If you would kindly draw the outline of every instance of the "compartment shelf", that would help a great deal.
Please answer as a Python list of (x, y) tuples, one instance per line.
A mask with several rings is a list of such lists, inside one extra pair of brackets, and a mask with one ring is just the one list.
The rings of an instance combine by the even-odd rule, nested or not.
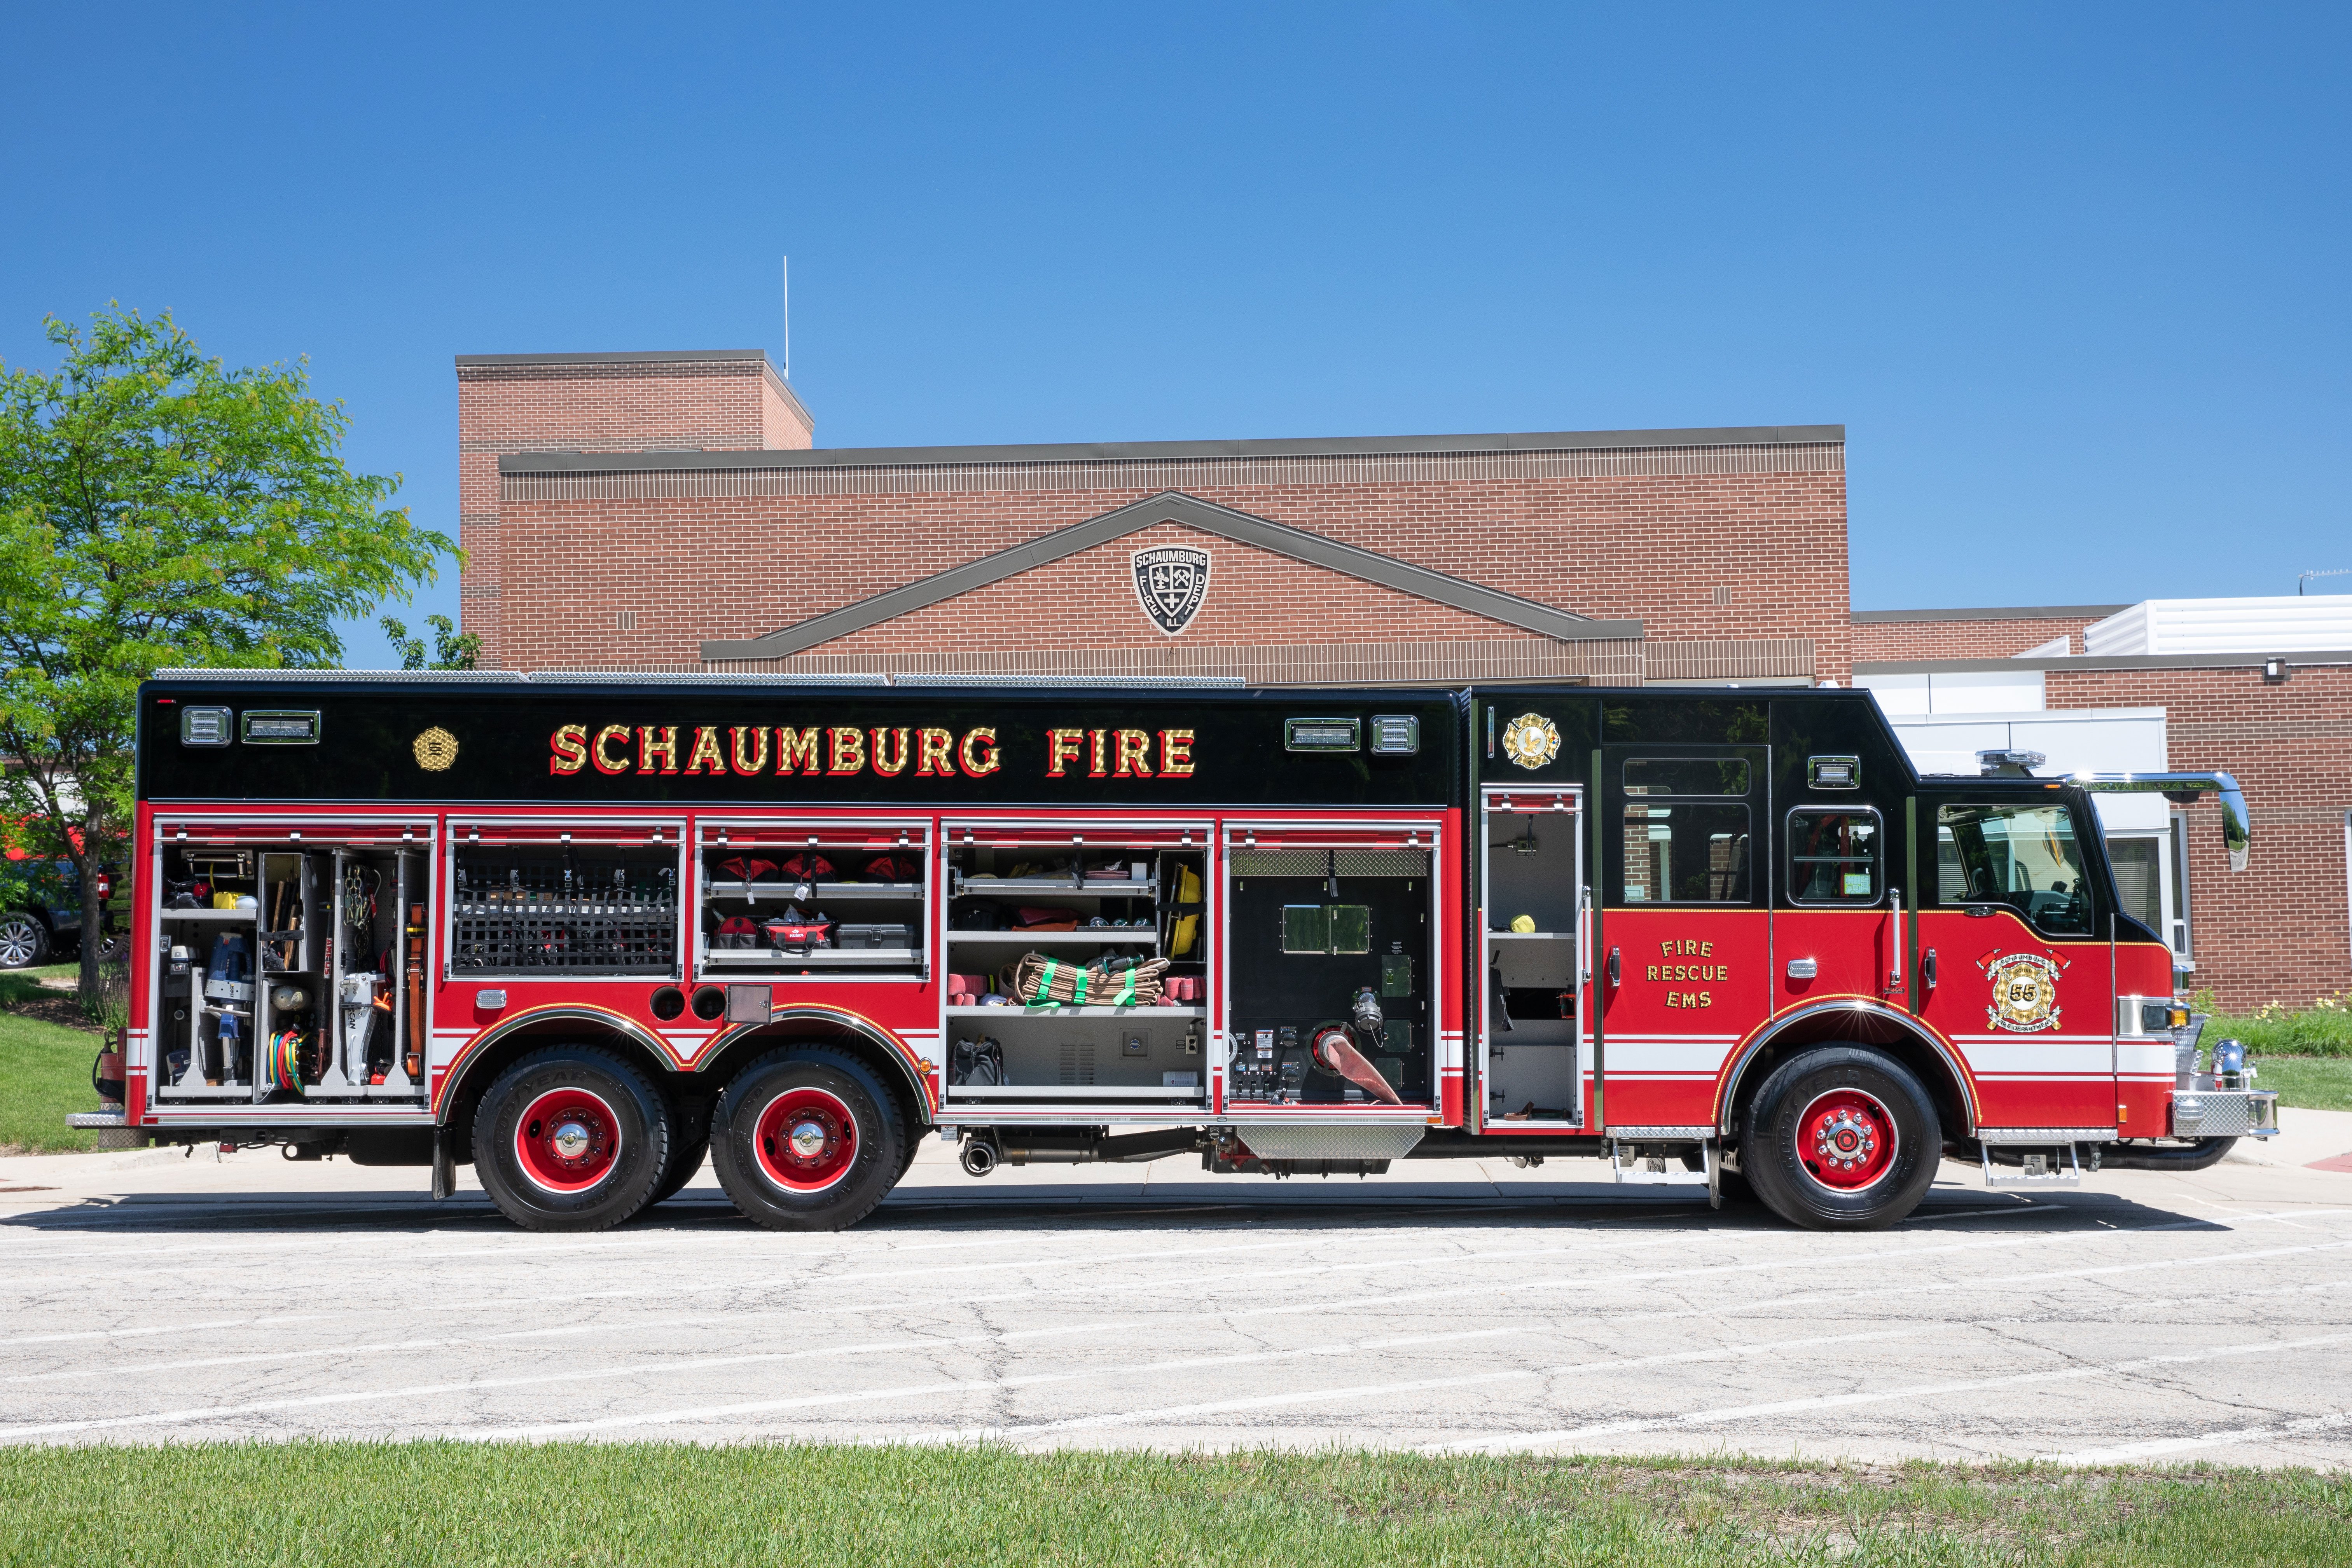
[(1083, 928), (1073, 931), (971, 932), (950, 931), (946, 938), (950, 946), (968, 944), (1024, 945), (1094, 941), (1156, 946), (1157, 934), (1152, 926), (1101, 929)]
[(946, 1092), (950, 1103), (967, 1099), (1015, 1101), (1029, 1100), (1092, 1101), (1132, 1100), (1198, 1102), (1206, 1098), (1206, 1089), (1201, 1086), (1181, 1087), (1103, 1085), (1014, 1085), (986, 1086), (950, 1085)]
[(710, 951), (703, 956), (704, 967), (764, 971), (846, 967), (911, 967), (921, 956), (915, 949), (897, 948), (849, 949), (822, 948), (804, 955), (780, 955), (770, 949), (735, 949)]
[(1016, 1004), (999, 1007), (949, 1007), (943, 1010), (948, 1018), (1204, 1018), (1205, 1007), (1191, 1005), (1162, 1006), (1137, 1005), (1125, 1007), (1049, 1005), (1033, 1007)]
[(1068, 878), (1009, 880), (965, 875), (959, 878), (954, 887), (956, 896), (976, 896), (999, 894), (1078, 894), (1118, 896), (1156, 895), (1158, 883), (1149, 881), (1099, 880), (1082, 882)]
[(1490, 941), (1570, 941), (1574, 939), (1574, 934), (1567, 932), (1535, 932), (1522, 933), (1507, 931), (1489, 931), (1486, 935)]
[(164, 921), (257, 925), (257, 912), (253, 910), (200, 908), (184, 910), (163, 910), (160, 915)]
[[(869, 900), (921, 901), (925, 887), (919, 883), (847, 883), (820, 882), (813, 883), (804, 902)], [(748, 902), (782, 904), (802, 899), (799, 883), (778, 880), (747, 883), (740, 882), (716, 882), (704, 884), (707, 897), (740, 898)]]

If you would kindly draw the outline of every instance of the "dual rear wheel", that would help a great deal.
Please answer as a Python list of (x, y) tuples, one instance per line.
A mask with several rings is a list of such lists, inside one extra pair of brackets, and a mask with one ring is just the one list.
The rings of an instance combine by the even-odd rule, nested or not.
[(474, 1151), (478, 1177), (502, 1212), (526, 1228), (547, 1231), (594, 1230), (614, 1226), (677, 1193), (700, 1168), (707, 1150), (730, 1197), (748, 1218), (773, 1229), (831, 1230), (851, 1225), (870, 1212), (909, 1165), (914, 1145), (897, 1099), (854, 1057), (820, 1048), (785, 1048), (761, 1059), (735, 1077), (705, 1124), (690, 1128), (676, 1125), (668, 1102), (636, 1070), (614, 1053), (598, 1048), (564, 1046), (532, 1052), (501, 1072), (476, 1109)]

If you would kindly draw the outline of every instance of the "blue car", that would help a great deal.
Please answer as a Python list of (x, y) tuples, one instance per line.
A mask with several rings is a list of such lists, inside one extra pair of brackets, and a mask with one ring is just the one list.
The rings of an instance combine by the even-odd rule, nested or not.
[[(81, 935), (81, 912), (79, 869), (73, 862), (12, 854), (0, 862), (0, 971), (27, 968), (64, 957), (79, 949)], [(123, 944), (108, 915), (101, 931), (101, 957), (112, 956)], [(101, 871), (100, 898), (111, 894), (108, 873)]]

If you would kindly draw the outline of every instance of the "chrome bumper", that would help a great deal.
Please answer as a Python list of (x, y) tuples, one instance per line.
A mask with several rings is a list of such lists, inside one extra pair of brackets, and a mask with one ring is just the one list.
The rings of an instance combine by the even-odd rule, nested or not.
[(2200, 1089), (2193, 1092), (2177, 1092), (2171, 1103), (2171, 1136), (2182, 1139), (2247, 1136), (2268, 1137), (2277, 1134), (2277, 1092), (2252, 1090), (2227, 1091)]

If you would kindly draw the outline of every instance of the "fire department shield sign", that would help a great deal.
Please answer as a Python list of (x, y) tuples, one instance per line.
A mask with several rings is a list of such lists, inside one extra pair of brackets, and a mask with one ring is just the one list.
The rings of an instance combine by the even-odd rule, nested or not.
[(1210, 578), (1211, 556), (1206, 550), (1189, 547), (1170, 546), (1135, 551), (1131, 558), (1134, 585), (1144, 612), (1163, 632), (1172, 636), (1181, 632), (1197, 613), (1205, 598)]
[(1990, 1026), (2012, 1032), (2036, 1032), (2059, 1028), (2061, 1011), (2056, 996), (2061, 967), (2039, 955), (2010, 954), (1990, 956), (1981, 962), (1991, 983), (1991, 998), (1987, 1009)]

